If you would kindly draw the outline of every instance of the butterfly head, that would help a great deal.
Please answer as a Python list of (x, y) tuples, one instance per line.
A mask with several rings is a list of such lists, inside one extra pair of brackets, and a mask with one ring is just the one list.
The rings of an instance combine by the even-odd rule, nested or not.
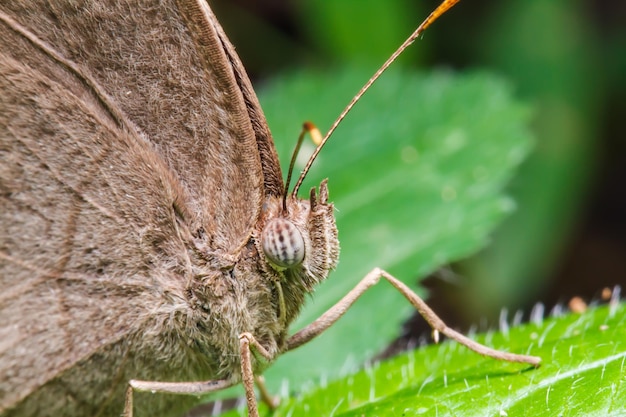
[(300, 281), (308, 292), (312, 291), (315, 285), (325, 279), (331, 270), (335, 268), (338, 260), (339, 246), (335, 221), (333, 204), (328, 202), (328, 191), (327, 182), (325, 179), (320, 185), (318, 194), (315, 189), (311, 190), (309, 199), (300, 199), (290, 196), (286, 201), (286, 210), (282, 205), (282, 200), (269, 205), (266, 211), (266, 221), (260, 237), (262, 251), (271, 268), (289, 280), (296, 279)]

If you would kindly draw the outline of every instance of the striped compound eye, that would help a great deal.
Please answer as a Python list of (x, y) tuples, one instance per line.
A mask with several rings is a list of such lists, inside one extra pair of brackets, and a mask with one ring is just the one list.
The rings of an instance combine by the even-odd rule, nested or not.
[(288, 268), (301, 263), (304, 257), (305, 249), (304, 240), (301, 233), (292, 222), (282, 218), (274, 218), (265, 227), (262, 233), (261, 240), (263, 251), (270, 262), (279, 267)]

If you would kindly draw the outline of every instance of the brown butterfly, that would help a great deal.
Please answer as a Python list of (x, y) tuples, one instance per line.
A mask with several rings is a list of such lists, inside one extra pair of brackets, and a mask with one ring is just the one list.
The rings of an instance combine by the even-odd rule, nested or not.
[[(110, 416), (133, 413), (133, 390), (200, 395), (244, 382), (250, 415), (257, 415), (254, 380), (279, 355), (310, 340), (334, 323), (364, 291), (383, 277), (404, 294), (436, 330), (483, 354), (506, 360), (538, 364), (539, 358), (497, 352), (478, 344), (449, 329), (409, 288), (382, 270), (373, 270), (343, 299), (311, 325), (290, 337), (288, 330), (305, 299), (337, 263), (339, 246), (333, 212), (325, 180), (303, 200), (295, 196), (315, 154), (291, 193), (286, 189), (268, 127), (244, 68), (207, 4), (203, 0), (123, 1), (4, 1), (0, 6), (0, 413), (5, 416)], [(152, 395), (141, 399), (134, 413), (142, 415), (178, 415), (198, 401), (197, 396)], [(458, 0), (446, 0), (416, 32), (408, 43)]]

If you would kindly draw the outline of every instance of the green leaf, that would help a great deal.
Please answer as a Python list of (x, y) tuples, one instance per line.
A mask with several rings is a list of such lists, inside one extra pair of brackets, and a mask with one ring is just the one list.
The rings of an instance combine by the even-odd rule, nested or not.
[(429, 346), (396, 357), (302, 394), (296, 399), (285, 399), (272, 416), (323, 415), (346, 416), (465, 416), (622, 416), (626, 405), (626, 379), (625, 375), (626, 349), (626, 304), (591, 309), (582, 315), (572, 314), (476, 337), (478, 341), (497, 348), (513, 352), (523, 352), (542, 357), (544, 363), (537, 369), (524, 365), (501, 362), (482, 357), (455, 343), (446, 342), (439, 346)]
[[(384, 75), (364, 97), (338, 129), (314, 165), (302, 189), (302, 194), (328, 176), (331, 196), (337, 209), (337, 221), (342, 251), (338, 268), (316, 291), (292, 329), (297, 330), (312, 322), (350, 290), (374, 267), (382, 267), (415, 288), (416, 281), (449, 262), (468, 256), (486, 245), (490, 232), (515, 205), (503, 193), (503, 189), (529, 150), (531, 141), (525, 126), (529, 113), (525, 107), (513, 101), (508, 84), (493, 76), (481, 73), (458, 75), (442, 71), (429, 74), (393, 72)], [(398, 335), (402, 321), (413, 312), (412, 307), (389, 284), (381, 283), (368, 291), (334, 326), (312, 342), (279, 358), (265, 374), (270, 388), (276, 390), (286, 379), (292, 390), (299, 391), (303, 383), (324, 374), (330, 377), (355, 369), (379, 351)], [(278, 79), (260, 92), (260, 98), (285, 168), (303, 120), (312, 120), (323, 130), (327, 129), (344, 106), (369, 76), (369, 72), (353, 69), (322, 74), (300, 73)]]

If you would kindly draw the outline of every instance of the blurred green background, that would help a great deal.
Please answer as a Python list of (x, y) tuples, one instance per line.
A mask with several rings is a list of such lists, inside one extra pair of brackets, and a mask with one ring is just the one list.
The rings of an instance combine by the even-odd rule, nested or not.
[[(504, 77), (515, 87), (517, 96), (534, 107), (532, 127), (536, 140), (535, 149), (509, 187), (509, 193), (518, 202), (518, 209), (498, 228), (491, 245), (476, 256), (457, 264), (427, 280), (431, 304), (452, 326), (462, 328), (485, 319), (493, 324), (502, 308), (527, 311), (539, 301), (549, 308), (576, 295), (591, 301), (603, 287), (626, 283), (626, 148), (624, 103), (626, 99), (626, 1), (568, 0), (478, 1), (463, 0), (424, 34), (429, 42), (416, 42), (396, 65), (406, 68), (467, 70), (482, 69)], [(238, 52), (257, 89), (266, 81), (297, 67), (323, 68), (347, 64), (376, 69), (438, 3), (433, 0), (213, 0), (210, 4)], [(424, 331), (417, 323), (413, 335)]]

